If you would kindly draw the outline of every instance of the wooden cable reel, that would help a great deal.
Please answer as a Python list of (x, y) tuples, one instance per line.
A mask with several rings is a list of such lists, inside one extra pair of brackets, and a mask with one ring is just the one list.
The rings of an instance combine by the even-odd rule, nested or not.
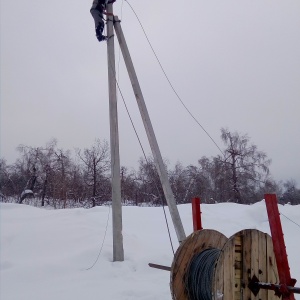
[(255, 276), (260, 282), (267, 282), (275, 284), (279, 282), (279, 279), (273, 247), (272, 238), (267, 234), (254, 229), (246, 229), (236, 233), (228, 239), (222, 234), (213, 230), (205, 230), (197, 231), (190, 235), (180, 246), (176, 252), (171, 268), (170, 279), (170, 287), (173, 300), (190, 300), (186, 284), (186, 280), (189, 270), (189, 266), (194, 256), (208, 249), (214, 248), (222, 250), (214, 266), (211, 288), (212, 300), (274, 300), (279, 298), (275, 295), (274, 291), (262, 289), (256, 292), (251, 290), (248, 285)]

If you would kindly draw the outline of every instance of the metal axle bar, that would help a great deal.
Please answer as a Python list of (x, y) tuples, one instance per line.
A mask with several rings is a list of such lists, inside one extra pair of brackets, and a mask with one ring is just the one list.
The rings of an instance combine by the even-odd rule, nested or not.
[(274, 290), (276, 293), (277, 296), (277, 293), (281, 295), (284, 291), (288, 290), (286, 291), (293, 293), (300, 294), (300, 288), (298, 287), (287, 286), (283, 285), (274, 284), (268, 283), (259, 282), (255, 283), (259, 288), (269, 290)]
[(171, 271), (171, 267), (161, 265), (150, 263), (148, 265), (153, 268), (159, 269), (167, 271)]

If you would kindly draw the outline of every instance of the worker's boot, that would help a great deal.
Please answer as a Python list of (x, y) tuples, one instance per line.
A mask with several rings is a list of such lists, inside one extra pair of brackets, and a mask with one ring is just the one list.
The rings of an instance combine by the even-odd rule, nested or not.
[(104, 41), (106, 41), (108, 38), (106, 36), (102, 35), (96, 35), (99, 42)]
[(102, 34), (103, 30), (103, 26), (98, 26), (96, 29), (96, 36), (99, 42), (103, 41), (107, 39), (107, 37)]

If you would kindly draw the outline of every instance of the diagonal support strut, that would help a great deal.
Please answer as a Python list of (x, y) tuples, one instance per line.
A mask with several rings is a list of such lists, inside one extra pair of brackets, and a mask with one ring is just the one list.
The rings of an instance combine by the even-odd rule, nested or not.
[(186, 237), (175, 200), (168, 178), (167, 174), (160, 151), (153, 128), (150, 119), (144, 99), (139, 83), (133, 64), (127, 45), (121, 26), (120, 21), (116, 15), (114, 18), (114, 26), (115, 30), (119, 43), (125, 63), (129, 76), (134, 92), (144, 125), (150, 145), (154, 159), (154, 162), (160, 178), (164, 193), (175, 229), (179, 243), (181, 243)]

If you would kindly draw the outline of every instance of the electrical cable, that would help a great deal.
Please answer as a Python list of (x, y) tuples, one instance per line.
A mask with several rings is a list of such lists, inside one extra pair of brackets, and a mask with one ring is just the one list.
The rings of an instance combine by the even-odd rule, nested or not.
[(221, 153), (224, 157), (225, 155), (225, 154), (221, 149), (216, 142), (204, 127), (197, 119), (188, 108), (183, 101), (175, 89), (161, 63), (152, 45), (144, 28), (137, 14), (130, 3), (126, 0), (125, 0), (135, 15), (142, 29), (152, 51), (163, 73), (171, 88), (180, 102), (186, 110), (188, 113), (200, 127), (206, 134), (218, 149)]
[(279, 213), (291, 222), (298, 226), (299, 228), (300, 226), (300, 225), (285, 215), (281, 212)]
[(190, 300), (212, 300), (212, 281), (216, 262), (222, 250), (214, 248), (210, 248), (212, 249), (207, 249), (196, 255), (192, 259), (189, 266), (186, 274), (185, 285), (187, 289)]
[[(136, 128), (134, 124), (128, 108), (126, 102), (124, 98), (118, 82), (116, 81), (118, 89), (120, 94), (126, 110), (131, 123), (140, 146), (143, 153), (143, 155), (148, 166), (150, 166), (150, 164), (145, 153), (145, 151), (138, 134)], [(172, 240), (171, 237), (169, 225), (167, 219), (166, 213), (163, 200), (156, 182), (155, 183), (155, 179), (153, 182), (156, 188), (160, 199), (162, 203), (162, 206), (166, 223), (167, 229), (172, 250), (173, 254), (175, 254), (175, 253)]]
[[(147, 164), (150, 165), (147, 159), (144, 148), (141, 141), (134, 124), (128, 108), (124, 97), (118, 81), (115, 74), (113, 66), (111, 61), (108, 61), (109, 65), (113, 72), (116, 83), (118, 89), (125, 107), (127, 113), (136, 136), (138, 140), (140, 146), (143, 153), (143, 155)], [(160, 193), (157, 185), (155, 181), (153, 181), (154, 184), (156, 188), (160, 199), (161, 199), (164, 216), (166, 223), (168, 233), (173, 255), (175, 254), (174, 248), (172, 240), (169, 226), (164, 205), (163, 199)]]
[(108, 215), (107, 219), (106, 226), (103, 239), (98, 255), (96, 259), (92, 265), (88, 268), (85, 270), (89, 270), (93, 268), (96, 264), (97, 263), (102, 251), (106, 237), (108, 226), (110, 214), (110, 204), (109, 207)]
[[(166, 223), (168, 233), (171, 246), (173, 254), (174, 256), (175, 254), (175, 252), (171, 236), (170, 231), (169, 225), (168, 222), (165, 208), (165, 204), (162, 196), (160, 192), (157, 184), (154, 178), (153, 182), (157, 191), (159, 199), (160, 199), (162, 205), (164, 216)], [(149, 167), (150, 165), (150, 164), (145, 155), (145, 160), (148, 165)], [(155, 171), (150, 166), (150, 170), (154, 173)], [(154, 174), (152, 174), (152, 177), (155, 178)]]

